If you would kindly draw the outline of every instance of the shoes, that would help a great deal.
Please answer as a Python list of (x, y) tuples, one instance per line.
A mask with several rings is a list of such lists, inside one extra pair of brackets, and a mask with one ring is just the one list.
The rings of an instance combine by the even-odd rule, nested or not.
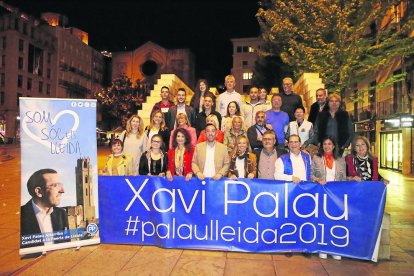
[(323, 259), (327, 259), (327, 254), (325, 253), (319, 253), (319, 258)]
[(332, 255), (333, 259), (336, 260), (341, 260), (341, 256), (337, 255)]

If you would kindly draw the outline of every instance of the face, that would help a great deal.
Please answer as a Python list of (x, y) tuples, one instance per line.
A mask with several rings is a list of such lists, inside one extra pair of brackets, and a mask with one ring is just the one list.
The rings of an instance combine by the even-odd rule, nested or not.
[(291, 152), (295, 154), (298, 154), (300, 151), (300, 144), (299, 137), (295, 136), (293, 136), (289, 138), (288, 147)]
[(283, 84), (283, 88), (285, 93), (289, 93), (293, 90), (292, 89), (293, 84), (289, 81), (284, 81)]
[(258, 98), (259, 92), (258, 88), (254, 87), (250, 89), (250, 91), (249, 95), (251, 100), (257, 100)]
[(302, 109), (296, 109), (295, 113), (294, 114), (295, 118), (299, 121), (302, 121), (304, 118), (304, 113)]
[(134, 117), (131, 121), (131, 126), (132, 130), (138, 130), (138, 129), (140, 125), (140, 120), (138, 118)]
[(273, 97), (271, 102), (272, 104), (272, 108), (275, 109), (280, 109), (280, 108), (282, 104), (282, 99), (280, 97), (276, 96), (274, 97)]
[(207, 109), (211, 109), (211, 108), (213, 104), (212, 98), (210, 97), (204, 97), (204, 108)]
[(266, 100), (267, 98), (267, 91), (265, 89), (261, 89), (259, 94), (260, 100)]
[(332, 97), (329, 101), (329, 109), (335, 111), (339, 109), (340, 103), (339, 99), (333, 97), (333, 99)]
[(263, 147), (268, 150), (270, 151), (271, 150), (274, 148), (274, 145), (276, 141), (274, 136), (269, 134), (264, 134), (262, 138)]
[(327, 153), (329, 153), (333, 152), (334, 148), (335, 148), (334, 144), (330, 139), (326, 139), (323, 143), (323, 151)]
[(213, 126), (207, 126), (205, 131), (206, 135), (206, 138), (208, 142), (213, 142), (215, 140), (217, 131), (215, 127)]
[(184, 134), (183, 135), (180, 131), (177, 135), (176, 140), (178, 145), (184, 145), (186, 141)]
[(169, 95), (169, 90), (165, 88), (164, 87), (161, 91), (161, 98), (164, 99), (168, 99)]
[(153, 137), (151, 141), (151, 147), (154, 149), (159, 149), (161, 147), (162, 141), (160, 137)]
[(357, 139), (355, 143), (355, 150), (358, 156), (365, 157), (368, 153), (368, 147), (366, 143), (361, 139)]
[(242, 122), (241, 118), (237, 117), (235, 117), (232, 121), (232, 126), (234, 130), (240, 130), (242, 126)]
[(120, 143), (113, 143), (111, 147), (113, 154), (118, 154), (122, 153), (123, 148), (122, 147)]
[(256, 113), (256, 124), (262, 126), (264, 125), (266, 119), (265, 118), (265, 114), (261, 112), (260, 113)]
[(58, 206), (60, 204), (61, 198), (61, 194), (65, 192), (64, 191), (63, 185), (58, 174), (50, 173), (46, 174), (44, 174), (43, 177), (46, 183), (45, 184), (45, 188), (43, 189), (42, 196), (41, 200), (45, 206), (52, 207)]
[(204, 82), (200, 82), (200, 83), (199, 87), (201, 92), (205, 92), (206, 90), (206, 84)]
[(242, 138), (238, 140), (237, 145), (239, 153), (242, 153), (246, 151), (248, 144), (248, 143), (247, 139), (243, 138)]
[(161, 124), (163, 119), (163, 117), (161, 113), (158, 112), (154, 114), (153, 119), (153, 123), (156, 124)]
[(186, 125), (187, 123), (187, 119), (185, 117), (181, 116), (179, 117), (177, 117), (177, 122), (178, 126), (182, 127)]
[(327, 96), (325, 91), (323, 90), (319, 90), (317, 91), (316, 92), (316, 99), (318, 103), (324, 103), (326, 100)]
[(231, 116), (236, 114), (237, 108), (236, 104), (234, 103), (230, 103), (228, 107), (228, 111)]
[(206, 118), (206, 124), (211, 124), (216, 125), (216, 124), (213, 118)]
[(225, 80), (225, 84), (227, 91), (233, 91), (235, 86), (235, 80), (232, 78), (227, 78), (229, 79)]
[(186, 95), (184, 91), (178, 91), (177, 94), (177, 102), (180, 103), (185, 103), (186, 97)]

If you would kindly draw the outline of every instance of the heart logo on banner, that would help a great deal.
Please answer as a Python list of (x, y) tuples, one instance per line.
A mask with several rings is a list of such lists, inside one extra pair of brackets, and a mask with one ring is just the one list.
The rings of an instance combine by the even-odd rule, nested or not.
[[(55, 125), (56, 123), (60, 118), (62, 116), (66, 114), (70, 114), (74, 118), (74, 122), (72, 127), (70, 131), (72, 132), (72, 133), (76, 131), (79, 125), (79, 119), (78, 114), (71, 110), (63, 110), (56, 114), (57, 115), (53, 118), (51, 120), (52, 125)], [(40, 139), (38, 136), (33, 133), (32, 133), (27, 124), (28, 117), (24, 117), (23, 121), (22, 122), (22, 127), (25, 133), (33, 140), (47, 147), (49, 149), (51, 145), (50, 141)], [(62, 148), (68, 141), (70, 137), (71, 139), (70, 135), (68, 138), (65, 134), (65, 138), (59, 143)]]

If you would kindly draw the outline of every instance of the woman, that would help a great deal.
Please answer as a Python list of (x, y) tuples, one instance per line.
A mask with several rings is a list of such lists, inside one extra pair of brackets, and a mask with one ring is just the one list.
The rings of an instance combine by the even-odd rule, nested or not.
[(111, 140), (111, 150), (113, 152), (109, 155), (104, 168), (102, 171), (102, 175), (117, 176), (121, 176), (132, 175), (134, 174), (132, 157), (128, 154), (123, 152), (123, 144), (122, 140), (118, 139)]
[(192, 170), (191, 166), (193, 154), (193, 149), (190, 143), (190, 136), (185, 128), (178, 128), (173, 135), (173, 143), (168, 152), (168, 161), (169, 159), (168, 168), (166, 175), (168, 180), (172, 181), (174, 175), (179, 176), (185, 176), (185, 180), (188, 181), (192, 178)]
[(264, 87), (260, 87), (259, 90), (259, 101), (263, 103), (265, 107), (265, 111), (272, 109), (271, 102), (267, 100), (268, 95), (267, 91)]
[(139, 166), (139, 174), (142, 175), (164, 176), (167, 170), (168, 164), (167, 154), (163, 152), (162, 147), (163, 149), (163, 137), (159, 134), (154, 134), (151, 138), (151, 145), (149, 150), (148, 150), (141, 156)]
[(237, 138), (237, 144), (232, 153), (231, 158), (228, 177), (231, 178), (246, 178), (251, 179), (256, 176), (257, 171), (256, 154), (249, 152), (248, 147), (249, 143), (246, 136), (242, 135)]
[(165, 151), (168, 151), (169, 145), (170, 132), (166, 126), (164, 115), (162, 111), (161, 110), (157, 110), (152, 113), (151, 118), (150, 125), (146, 127), (145, 132), (148, 138), (148, 141), (151, 141), (153, 135), (157, 134), (161, 135), (163, 142), (163, 148), (161, 148)]
[(123, 142), (124, 148), (124, 152), (129, 154), (132, 158), (133, 163), (132, 163), (134, 175), (138, 175), (139, 161), (142, 153), (147, 149), (148, 141), (148, 137), (144, 133), (144, 127), (142, 118), (137, 115), (132, 115), (128, 120), (126, 124), (126, 130), (121, 134), (120, 138)]
[(231, 129), (232, 125), (232, 120), (234, 116), (241, 116), (241, 113), (240, 108), (237, 102), (235, 101), (233, 101), (229, 103), (227, 107), (227, 111), (226, 115), (222, 120), (221, 130), (224, 132), (225, 132)]
[[(206, 119), (206, 125), (209, 124), (213, 124), (216, 128), (217, 130), (216, 141), (223, 143), (224, 139), (224, 133), (220, 130), (218, 129), (219, 123), (217, 116), (214, 114), (210, 114)], [(201, 130), (199, 137), (197, 141), (197, 145), (199, 143), (205, 142), (206, 140), (205, 130), (203, 130), (202, 132)]]
[(173, 137), (176, 130), (182, 128), (186, 129), (190, 137), (189, 143), (190, 143), (192, 148), (195, 148), (197, 141), (196, 131), (194, 127), (190, 127), (188, 119), (186, 114), (184, 113), (178, 113), (176, 117), (176, 125), (177, 127), (171, 131), (172, 135), (170, 137), (169, 144), (169, 148), (171, 148), (173, 143)]
[(352, 144), (352, 154), (345, 157), (347, 172), (348, 180), (363, 181), (384, 181), (385, 185), (389, 183), (389, 181), (385, 179), (379, 174), (378, 169), (378, 158), (372, 155), (370, 148), (370, 144), (367, 138), (362, 136), (358, 136)]
[[(203, 102), (203, 97), (205, 93), (209, 91), (209, 87), (208, 82), (204, 79), (199, 79), (195, 87), (195, 92), (190, 101), (190, 106), (194, 108), (195, 114), (202, 112)], [(212, 93), (213, 99), (213, 104), (212, 108), (213, 110), (217, 109), (215, 107), (216, 97)]]
[(313, 157), (312, 161), (311, 170), (311, 177), (312, 181), (317, 182), (322, 185), (324, 185), (329, 181), (342, 181), (346, 180), (346, 167), (344, 158), (339, 156), (333, 137), (327, 137), (322, 140), (322, 146), (319, 151), (319, 153)]
[[(346, 167), (345, 163), (344, 158), (339, 156), (336, 144), (333, 138), (328, 136), (322, 140), (322, 146), (319, 151), (318, 155), (315, 155), (312, 160), (311, 169), (311, 177), (312, 181), (317, 182), (322, 185), (324, 185), (329, 181), (342, 181), (346, 180)], [(323, 259), (327, 259), (327, 253), (319, 253), (319, 257)], [(333, 259), (337, 260), (341, 260), (341, 256), (337, 255), (332, 255)]]
[(233, 151), (237, 144), (237, 139), (239, 136), (246, 135), (246, 133), (243, 128), (243, 122), (241, 116), (235, 116), (232, 120), (232, 126), (230, 130), (224, 133), (224, 144), (227, 146), (229, 155), (232, 151)]

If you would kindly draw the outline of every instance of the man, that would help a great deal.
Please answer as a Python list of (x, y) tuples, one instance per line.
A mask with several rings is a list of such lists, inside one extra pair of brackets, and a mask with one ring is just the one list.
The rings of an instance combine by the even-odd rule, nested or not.
[(221, 118), (222, 120), (220, 113), (214, 110), (213, 111), (214, 95), (210, 92), (206, 92), (203, 97), (203, 110), (199, 113), (196, 115), (195, 126), (197, 133), (197, 137), (198, 137), (201, 131), (205, 129), (206, 123), (206, 118), (211, 114), (212, 114), (216, 115), (219, 122), (219, 126), (218, 127), (220, 130), (221, 126)]
[[(33, 197), (25, 205), (21, 206), (21, 236), (35, 234), (46, 233), (50, 233), (69, 229), (66, 211), (62, 208), (56, 207), (60, 204), (61, 196), (64, 192), (63, 184), (61, 183), (60, 178), (56, 171), (52, 169), (41, 169), (32, 174), (27, 183), (27, 187), (29, 194)], [(22, 245), (21, 248), (28, 247), (39, 246), (45, 244), (42, 242), (32, 244)], [(50, 244), (54, 241), (46, 242), (46, 244)], [(69, 240), (62, 240), (61, 242), (66, 242)]]
[(203, 180), (207, 177), (212, 177), (213, 180), (218, 180), (223, 177), (227, 177), (229, 166), (230, 161), (226, 146), (216, 141), (217, 129), (213, 124), (207, 124), (205, 131), (206, 133), (206, 141), (199, 144), (195, 147), (195, 149), (192, 161), (192, 169), (194, 174), (201, 180)]
[(284, 78), (283, 81), (283, 92), (281, 93), (280, 94), (282, 98), (282, 103), (281, 110), (285, 112), (289, 115), (289, 121), (291, 121), (295, 120), (294, 115), (294, 113), (297, 107), (302, 106), (303, 106), (302, 99), (300, 96), (292, 91), (293, 84), (293, 80), (290, 78)]
[(311, 105), (310, 112), (308, 117), (308, 121), (312, 123), (314, 126), (317, 119), (318, 114), (324, 110), (328, 109), (327, 97), (327, 93), (326, 89), (322, 88), (320, 88), (316, 90), (316, 99), (317, 101)]
[(354, 137), (355, 133), (353, 122), (349, 116), (348, 112), (344, 111), (340, 109), (341, 101), (341, 97), (337, 94), (331, 94), (328, 98), (328, 110), (325, 110), (319, 113), (317, 121), (314, 128), (315, 134), (319, 143), (322, 143), (322, 141), (325, 137), (330, 136), (333, 138), (338, 147), (339, 156), (342, 156), (344, 151), (351, 143)]
[(175, 106), (171, 106), (168, 112), (166, 117), (166, 121), (167, 127), (171, 130), (175, 128), (176, 124), (176, 118), (177, 114), (182, 113), (186, 114), (188, 119), (191, 126), (195, 126), (194, 125), (195, 116), (193, 108), (188, 105), (187, 106), (185, 102), (186, 100), (186, 90), (183, 88), (179, 88), (176, 95), (177, 103)]
[(244, 123), (246, 128), (247, 128), (251, 127), (254, 123), (256, 112), (260, 110), (265, 110), (265, 106), (262, 101), (261, 103), (259, 100), (259, 90), (257, 87), (254, 86), (249, 89), (249, 95), (250, 101), (246, 101), (242, 106), (241, 109), (241, 113), (244, 118)]
[(275, 171), (274, 176), (276, 180), (293, 181), (294, 183), (298, 183), (301, 181), (311, 181), (311, 160), (309, 155), (301, 150), (301, 143), (299, 135), (291, 135), (288, 139), (288, 147), (290, 152), (281, 156), (277, 160), (275, 164)]
[(285, 143), (285, 137), (284, 139), (285, 133), (285, 129), (287, 126), (289, 122), (289, 117), (287, 113), (283, 111), (281, 111), (282, 102), (282, 98), (280, 94), (274, 94), (272, 97), (271, 101), (272, 105), (272, 109), (267, 111), (266, 112), (266, 123), (271, 125), (273, 130), (275, 131), (276, 136), (279, 146), (277, 147), (283, 148)]
[(248, 128), (247, 133), (248, 138), (251, 148), (254, 152), (256, 150), (260, 150), (263, 148), (262, 139), (263, 136), (266, 131), (271, 130), (271, 125), (267, 125), (265, 124), (266, 120), (266, 115), (264, 111), (258, 111), (255, 118), (256, 124), (255, 124)]
[(164, 116), (168, 113), (170, 107), (174, 106), (174, 104), (173, 102), (169, 100), (170, 95), (170, 91), (168, 87), (167, 86), (163, 86), (161, 89), (161, 101), (155, 104), (152, 109), (151, 114), (155, 111), (157, 110), (161, 110), (163, 112)]
[(235, 84), (235, 77), (232, 75), (228, 75), (225, 77), (225, 81), (226, 91), (219, 95), (218, 98), (217, 110), (221, 115), (222, 117), (226, 116), (228, 104), (232, 101), (236, 101), (239, 106), (240, 107), (241, 107), (242, 99), (240, 94), (234, 90)]
[(286, 150), (277, 149), (275, 148), (276, 138), (274, 131), (268, 130), (263, 133), (262, 139), (262, 148), (253, 151), (256, 155), (257, 164), (258, 178), (265, 179), (274, 180), (275, 167), (275, 163), (278, 157), (286, 153)]

